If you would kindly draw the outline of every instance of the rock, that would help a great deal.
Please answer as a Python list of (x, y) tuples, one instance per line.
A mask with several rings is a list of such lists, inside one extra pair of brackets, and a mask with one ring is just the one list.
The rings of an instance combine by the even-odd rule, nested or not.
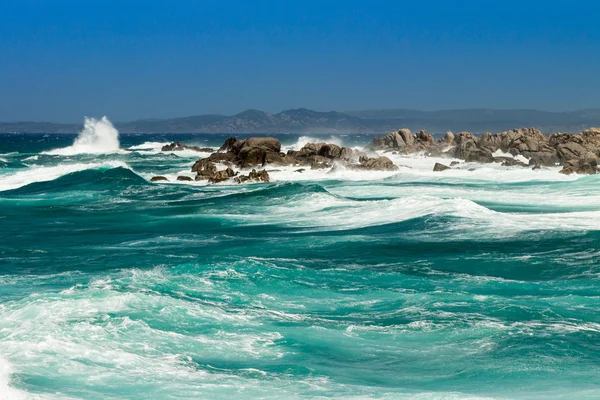
[(560, 173), (568, 175), (575, 173), (578, 174), (583, 174), (590, 175), (598, 173), (597, 165), (592, 163), (587, 160), (581, 159), (571, 159), (564, 163), (563, 168)]
[(373, 137), (372, 146), (376, 149), (397, 149), (402, 148), (407, 145), (412, 145), (414, 141), (414, 137), (409, 129), (401, 129), (396, 132), (391, 132), (384, 136)]
[(320, 148), (318, 152), (318, 155), (326, 157), (332, 159), (336, 158), (340, 158), (342, 150), (342, 148), (341, 147), (334, 144), (325, 144), (320, 147)]
[(198, 146), (190, 146), (182, 145), (180, 141), (178, 141), (170, 144), (166, 145), (161, 148), (161, 151), (176, 151), (191, 150), (199, 152), (213, 152), (212, 148), (205, 147), (207, 148), (202, 148)]
[(254, 168), (248, 175), (241, 175), (239, 176), (234, 179), (236, 183), (253, 182), (251, 181), (260, 182), (269, 182), (270, 178), (268, 173), (265, 169), (257, 172)]
[(204, 165), (209, 164), (219, 163), (230, 164), (235, 164), (239, 161), (234, 153), (230, 152), (226, 153), (218, 153), (218, 152), (210, 155), (209, 157), (201, 159), (195, 162), (191, 170), (192, 172), (196, 172), (204, 168)]
[(405, 128), (398, 130), (398, 133), (401, 137), (406, 145), (412, 145), (414, 142), (414, 137), (412, 133), (409, 129)]
[(315, 156), (310, 157), (311, 163), (310, 167), (312, 168), (310, 169), (324, 169), (329, 168), (333, 165), (330, 159), (326, 157), (322, 156), (315, 155)]
[(505, 167), (516, 166), (528, 167), (529, 165), (522, 162), (516, 159), (509, 157), (496, 157), (494, 158), (495, 162), (501, 162), (501, 165)]
[(450, 163), (450, 167), (455, 166), (460, 164), (460, 162), (458, 161), (453, 161)]
[(208, 179), (210, 183), (218, 183), (226, 180), (236, 175), (232, 169), (228, 167), (226, 170), (218, 171), (216, 172)]
[(363, 168), (367, 170), (388, 171), (395, 171), (399, 168), (387, 157), (383, 156), (376, 158), (369, 158), (364, 156), (359, 159), (360, 164)]
[(177, 181), (193, 181), (194, 179), (188, 176), (178, 176), (177, 179)]
[(452, 169), (448, 166), (444, 165), (440, 163), (435, 163), (434, 168), (433, 166), (433, 171), (443, 171), (445, 170)]
[(418, 132), (416, 136), (416, 140), (422, 143), (433, 143), (434, 141), (433, 137), (432, 135), (427, 133), (425, 130), (422, 130)]
[(168, 181), (168, 179), (166, 177), (162, 176), (155, 176), (151, 178), (151, 182)]
[(239, 140), (232, 138), (227, 139), (218, 151), (233, 155), (240, 167), (264, 165), (267, 159), (272, 159), (279, 154), (281, 147), (280, 141), (271, 137), (253, 137), (243, 140)]
[(295, 172), (302, 173), (306, 170), (303, 168), (301, 168), (294, 171)]
[(447, 131), (444, 137), (443, 141), (448, 144), (450, 144), (454, 143), (455, 137), (454, 135), (451, 131)]
[(540, 163), (536, 163), (532, 169), (533, 170), (538, 170), (542, 168)]
[(557, 154), (561, 160), (567, 160), (583, 158), (588, 152), (586, 148), (580, 144), (572, 142), (568, 142), (570, 143), (561, 144), (557, 146)]
[(232, 151), (234, 144), (238, 142), (238, 139), (234, 137), (229, 137), (219, 149), (218, 151), (221, 152), (228, 152)]

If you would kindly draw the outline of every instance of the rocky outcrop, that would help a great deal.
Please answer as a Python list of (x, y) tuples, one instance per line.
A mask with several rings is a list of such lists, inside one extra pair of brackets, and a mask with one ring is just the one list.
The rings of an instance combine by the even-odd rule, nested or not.
[(179, 141), (166, 145), (161, 148), (161, 151), (167, 152), (168, 151), (177, 151), (190, 150), (200, 152), (207, 152), (211, 153), (213, 152), (213, 148), (202, 148), (198, 146), (190, 146), (184, 145)]
[(168, 181), (168, 179), (166, 177), (162, 176), (155, 176), (151, 178), (150, 181), (153, 182)]
[[(242, 140), (232, 137), (227, 139), (217, 152), (195, 162), (192, 167), (192, 172), (197, 173), (195, 180), (207, 180), (211, 182), (219, 182), (233, 177), (233, 166), (241, 169), (255, 167), (265, 167), (269, 165), (284, 166), (296, 166), (314, 169), (330, 169), (337, 163), (343, 164), (346, 168), (355, 169), (389, 171), (394, 171), (399, 168), (387, 157), (371, 157), (366, 153), (330, 143), (308, 143), (299, 150), (290, 150), (286, 153), (281, 152), (281, 145), (278, 139), (268, 137), (262, 138), (250, 138)], [(404, 130), (399, 136), (403, 143), (415, 143), (419, 140), (433, 141), (433, 139), (423, 131), (420, 135), (420, 139), (414, 139), (408, 130)], [(253, 174), (236, 176), (236, 182), (257, 181), (267, 181), (269, 174), (258, 176), (262, 171)], [(219, 171), (218, 164), (226, 166), (229, 170)]]
[[(534, 128), (520, 128), (496, 134), (486, 133), (479, 137), (469, 132), (461, 132), (455, 135), (451, 132), (447, 132), (443, 138), (436, 140), (423, 130), (415, 135), (410, 134), (408, 141), (404, 139), (410, 131), (403, 129), (373, 139), (372, 148), (387, 151), (396, 151), (402, 154), (422, 152), (426, 155), (439, 157), (450, 156), (470, 162), (477, 162), (481, 163), (498, 162), (505, 166), (537, 167), (563, 165), (563, 173), (575, 173), (592, 174), (598, 172), (597, 166), (600, 155), (600, 128), (590, 128), (578, 134), (557, 133), (550, 135), (544, 135), (538, 130)], [(507, 153), (508, 157), (500, 157), (493, 155), (498, 151)], [(529, 160), (528, 164), (514, 157), (521, 156)]]
[(178, 176), (177, 179), (177, 181), (193, 181), (194, 179), (188, 176)]

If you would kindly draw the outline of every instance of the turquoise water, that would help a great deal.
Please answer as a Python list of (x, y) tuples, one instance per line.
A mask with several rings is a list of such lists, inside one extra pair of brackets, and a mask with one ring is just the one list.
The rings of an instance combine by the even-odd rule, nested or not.
[[(220, 146), (227, 135), (121, 135), (119, 148), (97, 154), (51, 150), (71, 147), (75, 135), (0, 135), (0, 398), (83, 399), (377, 398), (424, 399), (523, 398), (600, 399), (600, 178), (563, 176), (555, 170), (537, 171), (473, 165), (475, 169), (431, 173), (432, 159), (394, 157), (401, 169), (395, 173), (273, 172), (270, 184), (208, 185), (201, 183), (153, 184), (148, 178), (160, 174), (172, 177), (187, 172), (199, 155), (158, 153), (159, 144), (179, 139), (189, 144)], [(319, 138), (352, 146), (367, 145), (370, 135), (329, 137)], [(280, 135), (283, 146), (296, 146), (311, 139)]]

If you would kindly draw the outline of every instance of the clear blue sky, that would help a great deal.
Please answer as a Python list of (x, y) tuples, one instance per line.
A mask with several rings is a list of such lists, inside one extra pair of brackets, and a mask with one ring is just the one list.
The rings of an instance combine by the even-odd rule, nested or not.
[(116, 121), (150, 117), (172, 117), (211, 113), (234, 114), (250, 107), (275, 113), (288, 108), (304, 107), (323, 111), (390, 108), (439, 109), (480, 107), (487, 108), (531, 108), (553, 110), (600, 108), (600, 2), (587, 0), (453, 1), (260, 0), (135, 1), (91, 0), (0, 0), (0, 121), (35, 120), (79, 123), (83, 117), (107, 115)]

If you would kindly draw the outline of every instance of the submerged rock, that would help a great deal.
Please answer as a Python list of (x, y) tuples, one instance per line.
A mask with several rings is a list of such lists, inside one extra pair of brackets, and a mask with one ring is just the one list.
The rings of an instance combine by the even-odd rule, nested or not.
[(177, 179), (177, 181), (193, 181), (194, 179), (188, 176), (178, 176)]
[(153, 182), (168, 181), (168, 179), (166, 177), (162, 176), (155, 176), (151, 178), (150, 181)]

